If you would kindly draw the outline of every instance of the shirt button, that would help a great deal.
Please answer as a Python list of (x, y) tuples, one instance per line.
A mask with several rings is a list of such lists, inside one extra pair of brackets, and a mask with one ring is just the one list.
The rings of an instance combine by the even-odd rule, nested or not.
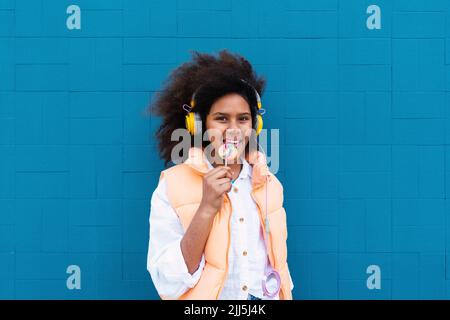
[(238, 192), (238, 188), (236, 187), (234, 187), (233, 190), (236, 194)]
[(248, 289), (246, 285), (245, 284), (242, 288), (243, 291), (246, 291)]
[(247, 251), (243, 251), (243, 256), (247, 256)]
[(244, 222), (244, 218), (240, 218), (239, 220), (242, 224)]

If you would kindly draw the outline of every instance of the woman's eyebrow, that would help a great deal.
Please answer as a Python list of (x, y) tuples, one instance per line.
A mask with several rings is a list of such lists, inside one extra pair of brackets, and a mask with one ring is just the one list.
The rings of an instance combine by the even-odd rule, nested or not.
[[(230, 114), (226, 113), (220, 112), (216, 112), (212, 114), (213, 116), (218, 115), (224, 115), (228, 116)], [(238, 116), (247, 115), (251, 115), (251, 113), (247, 112), (243, 112), (245, 113), (239, 113)]]

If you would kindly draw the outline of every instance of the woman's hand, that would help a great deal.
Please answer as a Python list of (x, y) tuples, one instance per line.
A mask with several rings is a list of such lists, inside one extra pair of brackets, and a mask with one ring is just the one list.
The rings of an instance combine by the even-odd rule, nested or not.
[(208, 172), (203, 178), (203, 191), (202, 200), (199, 206), (209, 214), (214, 215), (218, 212), (222, 204), (224, 193), (231, 191), (231, 183), (232, 175), (230, 167), (221, 166), (213, 169)]
[(232, 175), (230, 167), (220, 166), (209, 171), (203, 178), (203, 193), (200, 205), (181, 241), (181, 248), (183, 256), (190, 274), (192, 274), (197, 270), (204, 252), (206, 243), (213, 224), (214, 219), (222, 204), (224, 193), (230, 191)]

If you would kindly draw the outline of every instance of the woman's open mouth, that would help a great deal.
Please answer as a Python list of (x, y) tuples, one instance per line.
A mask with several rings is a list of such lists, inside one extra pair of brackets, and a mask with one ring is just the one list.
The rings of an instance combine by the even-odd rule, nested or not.
[(223, 144), (231, 144), (235, 146), (237, 148), (241, 147), (242, 141), (241, 139), (224, 139), (223, 142)]
[(236, 149), (240, 151), (243, 147), (244, 145), (244, 141), (242, 133), (238, 130), (228, 130), (224, 133), (226, 134), (223, 136), (223, 142), (225, 149), (227, 144), (228, 145), (233, 145)]
[(237, 145), (237, 144), (241, 143), (242, 140), (236, 140), (228, 139), (224, 139), (223, 142), (225, 143), (229, 143)]

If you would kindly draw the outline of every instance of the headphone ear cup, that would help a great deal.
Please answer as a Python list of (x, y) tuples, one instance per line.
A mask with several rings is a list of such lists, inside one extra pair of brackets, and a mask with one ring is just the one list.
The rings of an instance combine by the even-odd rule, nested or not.
[(185, 117), (185, 124), (186, 128), (191, 135), (194, 135), (195, 133), (195, 117), (193, 112), (189, 112)]
[(258, 136), (261, 131), (263, 127), (263, 120), (261, 115), (259, 114), (257, 115), (256, 132), (256, 136)]
[(185, 124), (186, 128), (191, 135), (195, 135), (202, 132), (202, 123), (200, 115), (198, 113), (190, 112), (185, 116)]

